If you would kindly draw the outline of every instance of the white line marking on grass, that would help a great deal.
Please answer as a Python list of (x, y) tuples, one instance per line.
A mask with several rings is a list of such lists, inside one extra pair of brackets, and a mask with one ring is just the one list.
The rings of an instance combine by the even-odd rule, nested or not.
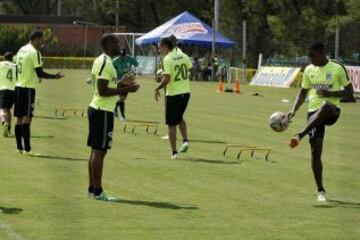
[(0, 222), (0, 231), (2, 231), (6, 235), (8, 239), (13, 240), (25, 240), (24, 238), (13, 230), (10, 225), (6, 224)]

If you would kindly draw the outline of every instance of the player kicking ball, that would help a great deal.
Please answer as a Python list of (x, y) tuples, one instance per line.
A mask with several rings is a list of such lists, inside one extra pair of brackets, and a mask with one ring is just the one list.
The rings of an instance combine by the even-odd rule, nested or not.
[(15, 88), (16, 76), (16, 66), (13, 62), (13, 54), (10, 52), (6, 52), (4, 55), (4, 61), (0, 62), (0, 115), (2, 124), (3, 132), (3, 136), (7, 138), (10, 134), (12, 114), (11, 116), (11, 109), (14, 103), (15, 96), (14, 92)]
[(44, 71), (43, 72), (40, 50), (44, 45), (44, 41), (43, 32), (39, 30), (36, 30), (31, 33), (29, 43), (19, 49), (16, 56), (16, 61), (18, 78), (15, 89), (15, 101), (14, 114), (17, 118), (17, 122), (15, 128), (15, 134), (17, 146), (17, 151), (26, 155), (35, 156), (39, 155), (31, 151), (31, 145), (30, 141), (31, 137), (30, 130), (30, 126), (32, 121), (34, 108), (36, 79), (38, 78), (51, 79), (58, 79), (64, 76), (59, 72), (55, 74), (50, 74)]
[(89, 185), (88, 190), (89, 196), (93, 196), (96, 200), (112, 201), (117, 199), (104, 193), (102, 186), (102, 172), (104, 159), (108, 149), (111, 149), (114, 121), (114, 111), (118, 96), (126, 94), (130, 92), (136, 92), (140, 87), (135, 83), (135, 79), (133, 75), (125, 76), (119, 85), (117, 81), (117, 74), (112, 62), (112, 58), (119, 55), (119, 40), (114, 34), (106, 33), (101, 38), (101, 46), (103, 50), (103, 54), (96, 58), (93, 64), (92, 70), (93, 97), (88, 109), (89, 131), (87, 144), (91, 149), (91, 153), (89, 159), (88, 169), (89, 173)]
[(346, 71), (345, 67), (334, 60), (330, 60), (326, 57), (326, 53), (323, 44), (319, 43), (314, 43), (310, 48), (308, 53), (311, 63), (306, 68), (303, 75), (302, 88), (297, 97), (293, 108), (288, 114), (290, 119), (294, 117), (296, 112), (304, 102), (307, 96), (309, 97), (308, 114), (308, 121), (305, 127), (290, 140), (289, 146), (293, 148), (297, 147), (305, 135), (309, 133), (309, 140), (311, 148), (311, 160), (313, 173), (318, 190), (318, 201), (326, 201), (326, 193), (323, 185), (322, 176), (322, 162), (321, 157), (325, 130), (325, 126), (329, 126), (336, 123), (340, 115), (340, 99), (353, 96), (353, 88)]
[(178, 154), (176, 145), (177, 125), (183, 138), (183, 143), (179, 150), (181, 152), (185, 152), (188, 150), (189, 146), (187, 131), (187, 126), (183, 116), (186, 110), (190, 97), (190, 74), (192, 71), (192, 64), (188, 56), (180, 51), (176, 51), (175, 46), (171, 38), (162, 38), (158, 46), (160, 54), (163, 56), (163, 71), (161, 75), (161, 80), (154, 93), (155, 100), (158, 101), (160, 96), (160, 90), (166, 87), (166, 123), (168, 126), (168, 132), (171, 148), (172, 150), (171, 159), (178, 159)]

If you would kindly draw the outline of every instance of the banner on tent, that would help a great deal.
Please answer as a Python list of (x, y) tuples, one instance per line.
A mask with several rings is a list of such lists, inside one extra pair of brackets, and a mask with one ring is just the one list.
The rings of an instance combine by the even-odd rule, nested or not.
[(300, 71), (300, 68), (288, 67), (260, 67), (253, 78), (252, 79), (250, 83), (250, 85), (266, 86), (275, 87), (280, 87), (287, 88), (291, 86), (297, 75)]
[(353, 86), (355, 92), (360, 92), (360, 66), (346, 66), (346, 69), (348, 73), (350, 79), (351, 79)]

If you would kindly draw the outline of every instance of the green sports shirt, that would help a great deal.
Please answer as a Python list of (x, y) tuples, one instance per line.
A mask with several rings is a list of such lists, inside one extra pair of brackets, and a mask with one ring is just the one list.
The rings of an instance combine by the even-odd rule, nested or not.
[(176, 49), (170, 52), (164, 57), (163, 62), (163, 75), (170, 75), (170, 81), (166, 87), (166, 96), (172, 96), (191, 92), (190, 91), (190, 73), (189, 71), (192, 67), (192, 63), (188, 56), (184, 53), (180, 51), (176, 51)]
[(15, 88), (15, 83), (17, 78), (16, 73), (16, 66), (14, 63), (7, 61), (4, 61), (0, 62), (0, 90), (12, 90), (12, 92)]
[(113, 112), (115, 108), (117, 100), (117, 96), (100, 96), (98, 92), (98, 80), (100, 79), (108, 81), (108, 88), (117, 88), (117, 74), (115, 69), (112, 63), (112, 59), (106, 54), (102, 54), (97, 58), (96, 58), (93, 64), (92, 69), (93, 97), (90, 106), (96, 109), (106, 111)]
[(303, 76), (302, 84), (302, 88), (310, 90), (308, 94), (309, 100), (308, 111), (313, 112), (319, 109), (326, 101), (331, 103), (340, 108), (340, 98), (330, 97), (331, 98), (322, 97), (317, 94), (317, 90), (322, 89), (332, 91), (339, 91), (349, 84), (350, 84), (350, 80), (347, 74), (345, 67), (337, 62), (333, 60), (329, 60), (326, 65), (321, 67), (312, 65), (308, 65), (305, 70)]
[(118, 79), (120, 79), (126, 74), (132, 71), (132, 66), (136, 67), (139, 65), (138, 61), (134, 58), (130, 56), (120, 56), (113, 59), (113, 63), (115, 70), (116, 70)]
[(16, 61), (18, 76), (18, 80), (16, 84), (16, 86), (20, 87), (29, 88), (35, 88), (37, 76), (35, 69), (42, 66), (41, 54), (40, 53), (31, 43), (28, 43), (28, 44), (20, 48), (16, 55)]

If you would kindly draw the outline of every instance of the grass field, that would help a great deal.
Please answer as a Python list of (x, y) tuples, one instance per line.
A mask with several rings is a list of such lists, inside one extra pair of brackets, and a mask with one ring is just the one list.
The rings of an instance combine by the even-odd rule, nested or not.
[[(186, 117), (192, 142), (190, 151), (178, 160), (170, 160), (169, 143), (159, 137), (166, 134), (165, 125), (160, 126), (160, 136), (149, 135), (139, 130), (135, 135), (122, 133), (121, 122), (116, 122), (113, 149), (109, 152), (105, 164), (103, 184), (107, 192), (122, 199), (119, 203), (101, 202), (87, 198), (87, 159), (90, 150), (86, 147), (87, 129), (87, 118), (69, 116), (64, 118), (54, 116), (54, 108), (59, 107), (86, 108), (91, 98), (91, 88), (83, 82), (85, 77), (82, 71), (65, 70), (66, 78), (62, 80), (44, 82), (38, 86), (37, 97), (40, 101), (32, 126), (33, 150), (44, 155), (38, 159), (15, 154), (15, 140), (0, 138), (0, 210), (0, 239), (37, 239), (41, 240), (58, 239), (102, 239), (106, 240), (119, 239), (325, 239), (360, 239), (360, 166), (359, 129), (360, 113), (359, 104), (344, 104), (341, 117), (337, 124), (327, 130), (323, 156), (325, 184), (330, 201), (324, 204), (318, 204), (309, 161), (309, 147), (306, 139), (298, 149), (290, 150), (287, 146), (288, 139), (301, 128), (305, 120), (305, 107), (301, 110), (288, 130), (283, 133), (274, 133), (268, 128), (267, 118), (273, 111), (289, 111), (297, 90), (291, 89), (258, 88), (243, 86), (241, 95), (216, 94), (216, 83), (192, 83), (192, 98)], [(151, 79), (141, 79), (141, 92), (129, 97), (127, 103), (127, 116), (131, 119), (163, 122), (164, 115), (163, 102), (156, 103), (152, 96), (154, 84)], [(248, 153), (242, 155), (242, 162), (238, 161), (234, 150), (224, 159), (222, 152), (226, 143), (235, 143), (271, 147), (273, 151), (268, 162), (264, 161), (262, 154), (256, 154), (256, 159), (251, 159)], [(281, 102), (282, 98), (291, 99), (291, 104)], [(252, 96), (256, 91), (264, 96)]]

